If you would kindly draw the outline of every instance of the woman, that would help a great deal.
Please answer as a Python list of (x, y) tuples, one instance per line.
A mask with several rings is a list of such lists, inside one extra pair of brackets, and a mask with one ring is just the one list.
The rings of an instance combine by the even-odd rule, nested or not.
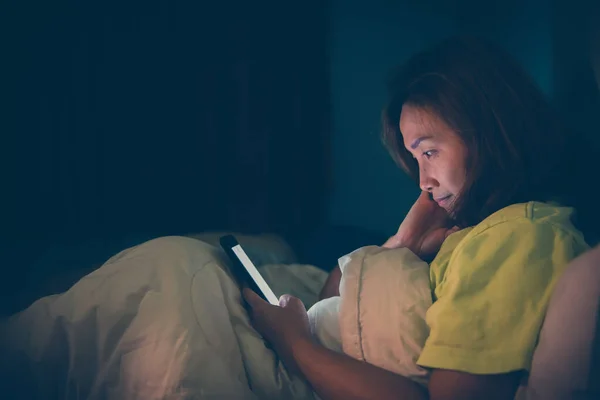
[[(432, 259), (430, 276), (434, 302), (426, 317), (431, 332), (418, 363), (432, 370), (428, 391), (409, 379), (321, 347), (312, 340), (305, 308), (298, 299), (284, 294), (279, 307), (270, 305), (249, 290), (244, 291), (254, 329), (240, 300), (239, 288), (233, 283), (215, 248), (189, 238), (160, 238), (119, 254), (60, 296), (42, 299), (4, 324), (5, 346), (22, 364), (22, 369), (46, 367), (33, 374), (38, 384), (50, 387), (59, 398), (167, 399), (171, 398), (312, 398), (312, 389), (323, 399), (511, 399), (531, 364), (532, 355), (552, 289), (568, 262), (587, 249), (582, 233), (571, 223), (573, 181), (555, 179), (573, 160), (560, 154), (572, 143), (556, 121), (553, 112), (527, 76), (502, 51), (474, 39), (453, 39), (410, 60), (391, 83), (391, 99), (383, 114), (384, 140), (398, 164), (418, 180), (422, 193), (396, 232), (383, 246), (406, 247), (424, 259)], [(12, 359), (0, 357), (15, 378), (9, 381), (21, 391), (34, 388), (30, 383), (17, 384), (24, 376)], [(324, 298), (336, 294), (340, 270), (332, 272), (323, 291)], [(264, 346), (264, 336), (274, 352)]]
[[(251, 292), (243, 293), (252, 307), (254, 324), (286, 362), (302, 373), (323, 399), (373, 398), (511, 399), (529, 368), (549, 297), (555, 284), (568, 262), (588, 248), (582, 234), (572, 223), (574, 194), (581, 194), (573, 180), (563, 178), (574, 162), (567, 150), (573, 142), (559, 124), (553, 111), (530, 79), (506, 54), (489, 44), (470, 38), (456, 38), (414, 57), (399, 71), (391, 83), (391, 99), (383, 114), (383, 138), (396, 162), (418, 181), (422, 193), (395, 234), (383, 245), (387, 247), (407, 247), (424, 259), (434, 256), (430, 272), (434, 303), (426, 316), (431, 333), (419, 360), (419, 365), (433, 369), (427, 394), (409, 380), (318, 346), (310, 340), (304, 309), (296, 299), (284, 297), (281, 307), (271, 307)], [(336, 296), (340, 270), (333, 270), (321, 297)]]

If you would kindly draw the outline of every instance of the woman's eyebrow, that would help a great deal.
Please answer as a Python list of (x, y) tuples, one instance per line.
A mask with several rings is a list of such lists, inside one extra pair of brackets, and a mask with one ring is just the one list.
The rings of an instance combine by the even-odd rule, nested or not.
[(413, 142), (410, 146), (413, 150), (417, 148), (420, 144), (421, 142), (425, 140), (431, 139), (434, 137), (432, 136), (422, 136), (413, 141)]

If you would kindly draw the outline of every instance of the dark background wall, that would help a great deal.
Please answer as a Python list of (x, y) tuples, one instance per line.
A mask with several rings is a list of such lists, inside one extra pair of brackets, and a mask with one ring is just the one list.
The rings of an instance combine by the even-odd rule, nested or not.
[(327, 34), (329, 17), (324, 2), (239, 1), (145, 0), (91, 2), (26, 0), (2, 2), (0, 6), (3, 72), (0, 76), (2, 165), (0, 285), (10, 294), (58, 272), (99, 263), (115, 252), (151, 237), (215, 230), (232, 230), (244, 232), (305, 232), (323, 218), (327, 180), (329, 89)]

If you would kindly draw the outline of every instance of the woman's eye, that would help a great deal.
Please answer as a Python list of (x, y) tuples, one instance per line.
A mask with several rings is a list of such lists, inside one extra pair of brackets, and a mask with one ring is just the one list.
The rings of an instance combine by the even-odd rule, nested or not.
[(422, 152), (424, 156), (429, 159), (430, 158), (436, 155), (436, 150), (429, 150), (429, 151)]

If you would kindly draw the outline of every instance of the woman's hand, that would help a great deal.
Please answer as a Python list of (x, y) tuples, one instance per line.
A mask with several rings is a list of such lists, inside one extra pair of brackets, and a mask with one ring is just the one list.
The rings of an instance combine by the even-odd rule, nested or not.
[(423, 191), (406, 216), (395, 235), (390, 238), (383, 246), (390, 248), (407, 247), (422, 259), (432, 259), (437, 253), (446, 237), (455, 232), (460, 228), (451, 226), (451, 221), (446, 211), (431, 199), (428, 192)]
[(311, 341), (312, 337), (307, 312), (302, 302), (297, 298), (287, 294), (280, 297), (280, 305), (276, 306), (272, 305), (265, 301), (250, 289), (243, 289), (243, 295), (251, 309), (250, 313), (251, 321), (254, 327), (273, 347), (275, 351), (282, 359), (286, 367), (299, 371), (293, 356), (293, 350), (297, 344), (303, 341)]
[[(431, 200), (427, 192), (422, 192), (417, 200), (409, 211), (399, 228), (396, 234), (389, 238), (383, 247), (392, 248), (397, 248), (404, 247), (408, 248), (422, 259), (428, 261), (434, 258), (446, 237), (455, 232), (458, 231), (458, 227), (450, 227), (450, 219), (446, 211), (438, 205), (435, 201)], [(331, 272), (326, 282), (319, 295), (319, 300), (335, 296), (339, 296), (339, 287), (342, 273), (337, 265)]]

